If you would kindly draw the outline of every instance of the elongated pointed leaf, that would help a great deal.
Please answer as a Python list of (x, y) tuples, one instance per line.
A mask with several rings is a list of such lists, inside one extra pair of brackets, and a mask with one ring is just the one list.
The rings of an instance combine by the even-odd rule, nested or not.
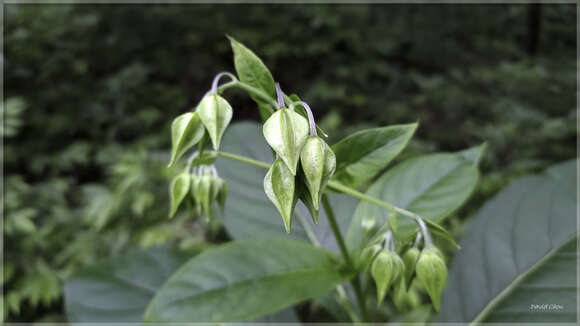
[[(234, 55), (234, 64), (239, 80), (262, 91), (273, 99), (276, 99), (275, 84), (272, 75), (261, 59), (245, 46), (241, 43), (237, 41), (232, 37), (228, 36)], [(250, 94), (250, 96), (258, 105), (259, 111), (263, 122), (267, 120), (271, 114), (273, 109), (268, 101), (266, 101), (260, 97)]]
[[(440, 222), (461, 205), (469, 196), (475, 187), (479, 177), (477, 163), (484, 147), (479, 146), (472, 149), (456, 153), (438, 154), (433, 154), (410, 159), (405, 161), (394, 167), (381, 176), (367, 191), (368, 195), (413, 212), (432, 222)], [(347, 243), (355, 256), (366, 246), (362, 223), (364, 218), (375, 218), (377, 226), (385, 224), (388, 213), (380, 207), (366, 202), (361, 202), (357, 208), (347, 235)], [(397, 238), (406, 238), (417, 230), (417, 224), (411, 219), (401, 216), (398, 220)], [(431, 230), (437, 226), (427, 223)]]
[(418, 124), (414, 123), (413, 124), (399, 125), (370, 129), (361, 131), (349, 136), (332, 146), (332, 148), (336, 156), (337, 167), (333, 179), (340, 182), (345, 185), (356, 188), (365, 183), (370, 181), (387, 167), (387, 166), (404, 148), (416, 130)]
[(238, 241), (207, 251), (191, 260), (176, 272), (155, 296), (145, 314), (145, 321), (166, 322), (222, 322), (245, 321), (265, 315), (308, 299), (322, 295), (347, 279), (348, 275), (341, 273), (338, 259), (335, 255), (325, 250), (306, 244), (287, 239), (258, 239), (243, 241)]
[(481, 321), (530, 323), (535, 322), (575, 322), (577, 317), (576, 284), (577, 271), (576, 266), (578, 256), (576, 250), (577, 229), (576, 220), (577, 204), (576, 199), (577, 159), (551, 167), (544, 175), (523, 177), (515, 181), (485, 204), (472, 221), (461, 241), (462, 248), (453, 260), (449, 275), (448, 284), (443, 295), (439, 319), (448, 322), (468, 322), (477, 319)]

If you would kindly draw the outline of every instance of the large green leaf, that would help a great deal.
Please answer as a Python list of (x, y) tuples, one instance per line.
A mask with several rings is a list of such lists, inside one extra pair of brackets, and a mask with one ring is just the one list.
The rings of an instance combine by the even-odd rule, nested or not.
[(440, 319), (451, 322), (466, 322), (474, 320), (500, 322), (575, 322), (577, 314), (576, 288), (577, 256), (575, 239), (577, 234), (576, 215), (577, 210), (575, 181), (577, 160), (573, 160), (550, 168), (544, 175), (523, 177), (515, 181), (484, 205), (469, 226), (461, 242), (462, 250), (457, 253), (451, 268), (447, 287), (444, 291)]
[[(234, 64), (239, 80), (262, 91), (273, 99), (276, 98), (275, 84), (272, 75), (261, 59), (245, 46), (241, 43), (237, 41), (232, 37), (228, 36), (234, 55)], [(270, 104), (259, 97), (252, 94), (249, 96), (257, 103), (263, 122), (269, 117), (270, 113), (269, 108)]]
[(336, 154), (337, 166), (333, 179), (340, 182), (345, 185), (356, 188), (365, 183), (370, 181), (386, 168), (386, 167), (404, 148), (416, 130), (418, 124), (414, 123), (413, 124), (399, 125), (363, 130), (349, 136), (331, 147)]
[(189, 261), (172, 276), (157, 293), (145, 313), (145, 321), (172, 322), (220, 322), (243, 321), (259, 317), (308, 299), (322, 295), (347, 279), (349, 275), (341, 272), (339, 260), (334, 254), (311, 245), (288, 239), (274, 238), (237, 241), (207, 251)]
[[(235, 239), (251, 238), (256, 236), (267, 237), (289, 237), (296, 240), (316, 243), (338, 253), (338, 247), (333, 236), (324, 211), (320, 210), (319, 225), (314, 225), (306, 207), (301, 202), (297, 205), (294, 215), (294, 220), (291, 234), (286, 234), (282, 219), (274, 206), (266, 197), (263, 186), (263, 180), (267, 170), (262, 168), (220, 157), (216, 161), (218, 172), (228, 185), (228, 196), (223, 220), (228, 233)], [(260, 124), (252, 122), (242, 122), (231, 125), (224, 136), (222, 147), (223, 151), (237, 154), (272, 164), (272, 156), (264, 139)], [(342, 232), (346, 231), (357, 204), (358, 200), (346, 195), (330, 195), (329, 200), (334, 208), (337, 221)]]
[[(408, 210), (434, 222), (440, 222), (462, 204), (469, 196), (475, 187), (479, 177), (477, 165), (484, 147), (480, 146), (456, 153), (433, 154), (410, 159), (403, 162), (389, 170), (376, 181), (367, 191), (368, 195)], [(363, 218), (375, 218), (377, 226), (386, 224), (387, 212), (382, 208), (367, 202), (361, 202), (358, 206), (347, 234), (347, 243), (356, 258), (365, 245), (365, 232), (362, 225)], [(399, 217), (397, 236), (403, 238), (416, 231), (417, 227), (415, 222), (405, 217)]]
[(140, 322), (146, 308), (154, 294), (176, 269), (186, 261), (185, 257), (165, 246), (144, 251), (134, 251), (123, 257), (107, 261), (84, 269), (66, 281), (64, 289), (66, 313), (70, 322)]

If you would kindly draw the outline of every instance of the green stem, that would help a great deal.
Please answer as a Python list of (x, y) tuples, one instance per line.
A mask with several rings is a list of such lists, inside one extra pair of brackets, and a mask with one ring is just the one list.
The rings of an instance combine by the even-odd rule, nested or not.
[[(348, 267), (352, 270), (356, 270), (355, 266), (350, 256), (343, 237), (336, 221), (336, 217), (328, 199), (327, 195), (322, 195), (322, 204), (334, 236), (342, 254), (346, 262)], [(365, 302), (362, 293), (360, 285), (359, 278), (358, 273), (351, 283), (355, 291), (355, 295), (361, 312), (362, 321), (365, 322), (367, 321), (367, 315)]]
[[(333, 180), (330, 180), (327, 185), (330, 188), (336, 191), (338, 191), (367, 202), (371, 203), (388, 210), (394, 211), (402, 215), (415, 219), (421, 219), (421, 217), (416, 214), (388, 203), (362, 193), (358, 191)], [(216, 152), (217, 155), (226, 158), (239, 161), (245, 163), (267, 169), (271, 168), (269, 164), (256, 160), (230, 153), (224, 152)]]
[(345, 242), (343, 238), (335, 217), (334, 212), (329, 202), (327, 195), (322, 195), (322, 204), (331, 228), (340, 250), (349, 268), (355, 270), (354, 264), (348, 252)]
[(338, 182), (330, 180), (327, 185), (332, 189), (349, 195), (364, 201), (371, 203), (388, 210), (394, 211), (402, 215), (415, 219), (422, 219), (416, 214), (411, 212), (388, 203), (367, 195), (360, 192), (356, 190), (346, 186)]
[(263, 168), (268, 169), (270, 168), (270, 164), (266, 163), (256, 160), (242, 156), (230, 153), (224, 152), (216, 152), (216, 156), (222, 157), (252, 165)]
[[(240, 81), (227, 82), (229, 83), (224, 84), (217, 88), (219, 94), (226, 90), (230, 88), (236, 87), (242, 89), (251, 94), (259, 97), (273, 105), (275, 107), (277, 107), (277, 101), (272, 99), (269, 95), (265, 93), (261, 90)], [(274, 108), (268, 107), (269, 111), (274, 113)]]

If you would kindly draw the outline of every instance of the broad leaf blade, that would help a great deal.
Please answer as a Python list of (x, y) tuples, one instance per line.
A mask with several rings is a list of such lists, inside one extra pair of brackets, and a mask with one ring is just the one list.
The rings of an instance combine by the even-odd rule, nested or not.
[(168, 247), (151, 248), (146, 251), (134, 251), (125, 256), (86, 268), (66, 281), (64, 289), (66, 314), (70, 322), (141, 322), (143, 313), (155, 293), (174, 271), (185, 262), (186, 258)]
[(384, 170), (389, 163), (402, 151), (416, 130), (418, 124), (414, 123), (413, 124), (399, 125), (370, 129), (361, 131), (349, 136), (332, 146), (332, 148), (336, 155), (337, 165), (336, 171), (332, 179), (340, 182), (345, 185), (356, 188), (367, 182), (371, 181), (374, 177)]
[[(472, 149), (456, 153), (434, 154), (409, 159), (392, 168), (380, 177), (367, 191), (366, 194), (397, 206), (411, 211), (431, 221), (439, 223), (462, 204), (469, 196), (475, 187), (479, 177), (476, 160), (470, 158), (477, 157), (476, 150), (482, 151), (483, 147), (479, 146)], [(366, 202), (362, 202), (358, 205), (347, 235), (347, 243), (355, 255), (361, 251), (366, 244), (362, 224), (364, 218), (376, 218), (376, 225), (385, 225), (388, 212), (382, 208)], [(399, 221), (397, 238), (405, 238), (417, 230), (416, 223), (411, 219), (401, 216)], [(464, 154), (467, 152), (471, 153), (468, 160)]]
[[(576, 320), (576, 266), (577, 254), (564, 245), (576, 236), (576, 188), (566, 186), (576, 179), (576, 159), (550, 168), (544, 175), (523, 177), (511, 183), (508, 187), (486, 203), (473, 220), (461, 242), (463, 249), (457, 253), (451, 268), (447, 287), (444, 292), (440, 320), (466, 322), (478, 318), (483, 321), (515, 321), (524, 322), (547, 321), (555, 322), (562, 321), (572, 322)], [(533, 304), (561, 305), (562, 309), (532, 309)], [(545, 257), (552, 253), (557, 253), (550, 260)]]
[(336, 256), (325, 250), (292, 240), (291, 239), (256, 239), (229, 243), (218, 248), (209, 250), (191, 260), (176, 272), (156, 295), (145, 313), (145, 321), (182, 322), (215, 322), (244, 321), (262, 316), (311, 298), (322, 295), (347, 279), (348, 275), (340, 272), (339, 262)]
[[(267, 170), (262, 168), (223, 158), (217, 158), (216, 165), (219, 173), (228, 185), (228, 195), (225, 212), (223, 219), (227, 231), (235, 239), (242, 239), (256, 237), (289, 237), (296, 240), (314, 243), (338, 253), (338, 247), (335, 241), (323, 209), (320, 210), (319, 225), (314, 225), (305, 206), (299, 202), (294, 213), (292, 232), (288, 235), (284, 230), (284, 225), (275, 207), (266, 197), (262, 183)], [(265, 141), (259, 124), (252, 122), (242, 122), (231, 125), (224, 136), (222, 147), (223, 151), (233, 153), (255, 159), (263, 162), (272, 163), (272, 158)], [(338, 224), (344, 235), (359, 201), (350, 196), (329, 194), (329, 199), (334, 209)], [(311, 233), (309, 238), (306, 228)]]

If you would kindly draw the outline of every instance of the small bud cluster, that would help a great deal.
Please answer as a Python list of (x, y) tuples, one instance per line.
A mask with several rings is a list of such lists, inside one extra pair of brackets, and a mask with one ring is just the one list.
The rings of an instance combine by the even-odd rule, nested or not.
[(168, 166), (172, 166), (189, 150), (198, 144), (199, 151), (192, 155), (185, 170), (173, 179), (170, 189), (170, 197), (171, 203), (169, 217), (174, 216), (187, 194), (191, 192), (190, 201), (198, 215), (204, 215), (208, 221), (213, 215), (213, 202), (217, 201), (223, 212), (227, 192), (227, 187), (224, 181), (217, 176), (217, 172), (214, 165), (215, 155), (203, 152), (208, 137), (211, 141), (214, 150), (218, 150), (224, 133), (232, 118), (233, 111), (229, 103), (217, 93), (217, 83), (222, 76), (226, 75), (235, 80), (235, 76), (228, 73), (219, 73), (214, 79), (211, 91), (206, 94), (193, 112), (187, 112), (175, 118), (171, 126), (172, 144), (172, 152), (170, 161)]
[[(317, 134), (313, 116), (309, 106), (301, 101), (293, 103), (289, 108), (284, 108), (283, 95), (277, 83), (276, 88), (278, 95), (278, 101), (280, 108), (268, 118), (263, 127), (263, 133), (267, 142), (277, 155), (276, 159), (264, 178), (264, 189), (267, 196), (277, 209), (282, 217), (287, 232), (291, 232), (291, 227), (293, 212), (298, 198), (306, 205), (315, 223), (318, 223), (318, 215), (322, 193), (326, 184), (336, 169), (336, 158), (331, 148)], [(308, 120), (293, 110), (294, 105), (302, 105), (308, 113)]]
[[(446, 282), (447, 270), (443, 255), (433, 244), (426, 228), (422, 229), (413, 245), (406, 245), (407, 249), (402, 251), (402, 258), (395, 248), (395, 242), (392, 230), (386, 231), (381, 244), (372, 244), (363, 250), (361, 256), (362, 270), (366, 271), (370, 268), (370, 273), (375, 281), (377, 292), (377, 300), (379, 307), (390, 289), (393, 289), (392, 301), (399, 310), (406, 311), (417, 307), (420, 303), (419, 291), (423, 289), (429, 296), (434, 308), (438, 311), (440, 307), (440, 298)], [(423, 250), (418, 246), (423, 239)]]

